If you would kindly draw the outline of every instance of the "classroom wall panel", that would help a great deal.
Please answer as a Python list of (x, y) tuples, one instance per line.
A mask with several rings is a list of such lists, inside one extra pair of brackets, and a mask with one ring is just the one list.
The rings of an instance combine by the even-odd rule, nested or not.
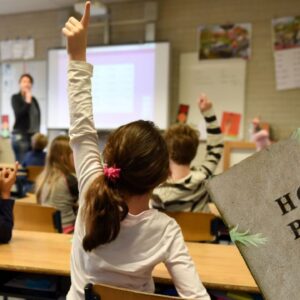
[[(253, 27), (252, 44), (253, 55), (247, 66), (245, 106), (245, 123), (249, 122), (255, 115), (260, 115), (264, 121), (269, 122), (273, 129), (275, 139), (286, 138), (294, 128), (299, 127), (300, 105), (300, 89), (276, 92), (275, 85), (274, 61), (271, 46), (271, 18), (294, 15), (300, 15), (300, 0), (216, 0), (212, 1), (204, 0), (157, 0), (158, 6), (157, 39), (171, 42), (172, 49), (171, 56), (172, 70), (171, 83), (171, 99), (170, 120), (174, 120), (178, 109), (179, 88), (179, 64), (180, 54), (187, 52), (193, 52), (197, 50), (196, 30), (198, 25), (203, 24), (225, 23), (230, 22), (251, 22)], [(53, 47), (59, 47), (61, 43), (61, 27), (71, 10), (65, 9), (57, 11), (40, 12), (0, 17), (0, 39), (32, 36), (36, 41), (36, 60), (45, 60), (47, 56), (47, 49)], [(138, 20), (144, 18), (144, 0), (140, 0), (127, 3), (114, 3), (109, 6), (112, 21)], [(118, 43), (139, 42), (143, 40), (144, 25), (140, 24), (117, 26), (111, 26), (111, 42)], [(103, 28), (95, 27), (90, 29), (89, 38), (89, 45), (103, 44)], [(245, 124), (245, 130), (249, 127)]]

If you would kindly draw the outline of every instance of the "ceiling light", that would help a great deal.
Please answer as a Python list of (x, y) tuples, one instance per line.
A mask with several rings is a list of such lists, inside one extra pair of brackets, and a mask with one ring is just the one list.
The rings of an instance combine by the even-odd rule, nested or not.
[[(91, 17), (99, 17), (107, 15), (108, 12), (107, 7), (106, 5), (99, 1), (94, 1), (91, 6), (91, 8), (90, 13)], [(83, 15), (85, 8), (85, 2), (74, 3), (74, 10), (78, 13), (82, 15)]]

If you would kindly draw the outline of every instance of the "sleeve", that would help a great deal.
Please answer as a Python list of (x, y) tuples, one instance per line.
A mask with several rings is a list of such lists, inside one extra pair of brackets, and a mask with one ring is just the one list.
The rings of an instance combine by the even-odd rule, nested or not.
[(159, 193), (160, 188), (158, 187), (156, 187), (153, 192), (150, 199), (149, 204), (149, 208), (155, 208), (153, 209), (163, 210), (165, 209), (164, 204), (161, 199)]
[(189, 254), (186, 246), (179, 226), (175, 224), (172, 230), (173, 239), (169, 247), (166, 259), (165, 264), (171, 276), (175, 286), (178, 293), (182, 298), (189, 299), (210, 300), (210, 297), (207, 292), (200, 279), (195, 266), (194, 262)]
[(100, 160), (99, 146), (97, 132), (94, 125), (92, 105), (91, 86), (91, 79), (93, 71), (92, 65), (81, 61), (70, 61), (68, 71), (68, 93), (70, 117), (70, 128), (69, 132), (70, 138), (70, 143), (73, 150), (76, 173), (79, 185), (79, 191), (82, 192), (87, 182), (93, 175), (102, 173), (102, 166)]
[(13, 211), (14, 201), (12, 200), (4, 200), (0, 199), (0, 243), (8, 243), (10, 240), (12, 236), (13, 222)]
[(16, 118), (18, 118), (29, 113), (29, 111), (31, 104), (24, 101), (19, 101), (19, 98), (22, 97), (18, 94), (16, 94), (12, 96), (12, 105)]
[(199, 170), (205, 174), (206, 174), (207, 178), (212, 176), (221, 158), (223, 151), (224, 145), (224, 141), (222, 132), (213, 109), (211, 109), (203, 113), (204, 118), (206, 122), (207, 132), (207, 142), (205, 158), (201, 165)]

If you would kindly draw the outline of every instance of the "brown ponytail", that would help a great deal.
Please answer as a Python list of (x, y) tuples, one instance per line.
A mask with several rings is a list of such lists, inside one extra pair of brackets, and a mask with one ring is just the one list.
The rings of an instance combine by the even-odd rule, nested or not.
[(83, 242), (83, 247), (86, 251), (90, 251), (100, 245), (111, 242), (118, 236), (121, 226), (120, 222), (127, 216), (128, 210), (127, 204), (124, 200), (124, 196), (143, 195), (150, 192), (167, 178), (169, 170), (169, 158), (166, 143), (158, 130), (152, 122), (144, 121), (136, 121), (120, 127), (114, 132), (109, 137), (103, 153), (104, 160), (107, 165), (111, 167), (113, 166), (120, 169), (120, 173), (117, 179), (113, 181), (103, 175), (96, 178), (87, 191), (83, 216), (85, 224), (86, 233)]
[(94, 180), (86, 194), (86, 200), (87, 198), (84, 214), (86, 229), (86, 233), (83, 242), (83, 247), (85, 251), (90, 251), (100, 245), (113, 241), (117, 236), (120, 230), (120, 223), (126, 216), (128, 212), (128, 208), (126, 203), (122, 199), (116, 190), (111, 185), (103, 175), (102, 175)]

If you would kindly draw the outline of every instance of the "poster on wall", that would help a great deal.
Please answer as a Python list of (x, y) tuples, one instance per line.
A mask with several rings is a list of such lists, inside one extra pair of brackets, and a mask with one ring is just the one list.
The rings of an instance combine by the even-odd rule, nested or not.
[(241, 115), (240, 113), (228, 112), (223, 112), (222, 116), (221, 127), (222, 132), (224, 135), (225, 139), (238, 139), (240, 129)]
[(251, 35), (252, 29), (250, 23), (237, 23), (235, 24), (213, 25), (203, 25), (199, 26), (198, 31), (198, 56), (200, 60), (205, 59), (217, 59), (238, 58), (249, 59), (251, 55)]
[(34, 39), (30, 38), (28, 39), (21, 39), (9, 40), (1, 41), (0, 44), (0, 57), (1, 61), (14, 60), (20, 60), (33, 59), (35, 55), (34, 46)]
[(178, 113), (176, 119), (176, 123), (178, 123), (185, 124), (187, 121), (189, 109), (189, 105), (181, 104), (179, 104)]
[(285, 90), (289, 89), (300, 88), (300, 15), (295, 17), (286, 17), (274, 19), (272, 21), (273, 45), (275, 64), (276, 82), (276, 86), (277, 90)]

